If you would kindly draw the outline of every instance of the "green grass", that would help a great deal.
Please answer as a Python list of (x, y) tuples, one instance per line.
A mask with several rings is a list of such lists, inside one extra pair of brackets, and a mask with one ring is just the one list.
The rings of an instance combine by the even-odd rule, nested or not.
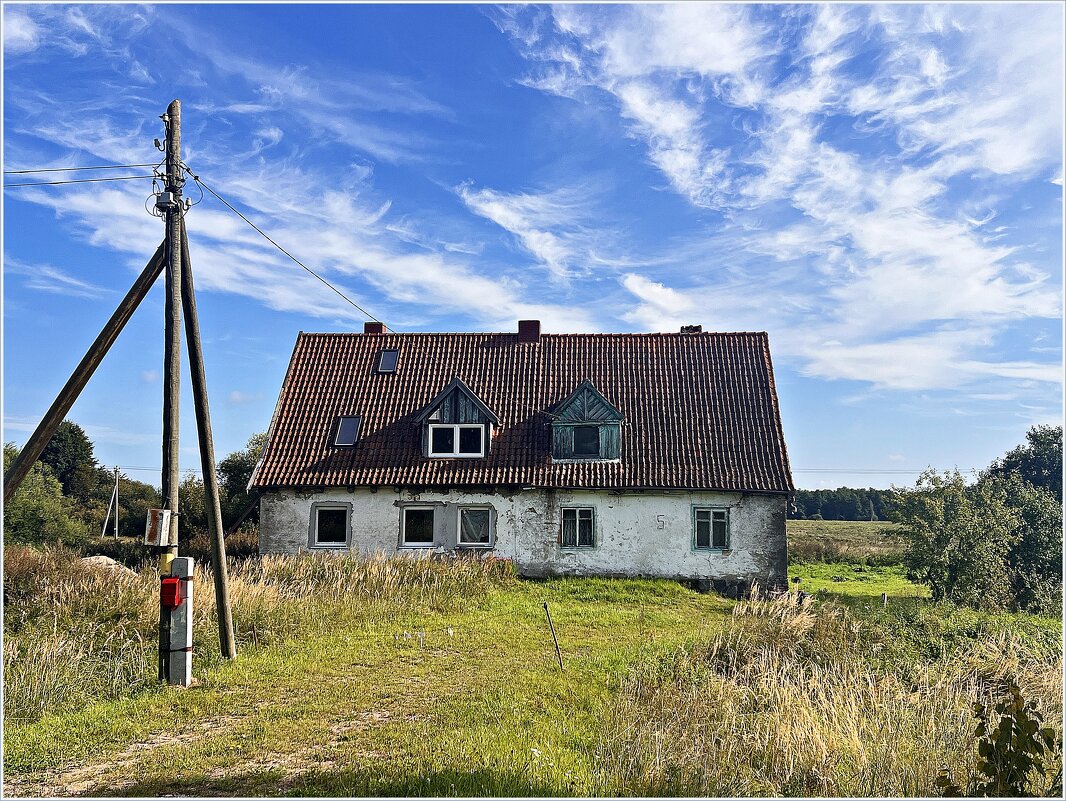
[[(865, 795), (869, 789), (931, 792), (934, 759), (923, 751), (929, 723), (950, 717), (935, 753), (961, 769), (970, 764), (972, 725), (966, 717), (980, 687), (1010, 671), (1025, 673), (1027, 691), (1053, 700), (1061, 666), (1061, 629), (1057, 621), (1020, 615), (993, 615), (929, 603), (895, 566), (842, 561), (793, 564), (801, 589), (832, 601), (797, 610), (753, 604), (738, 618), (735, 602), (669, 581), (596, 579), (522, 581), (491, 565), (439, 562), (362, 564), (355, 560), (305, 557), (244, 566), (231, 576), (241, 657), (231, 664), (218, 660), (210, 593), (197, 617), (197, 686), (189, 689), (160, 688), (147, 679), (130, 698), (115, 692), (114, 682), (72, 687), (81, 672), (55, 676), (40, 701), (7, 684), (23, 716), (4, 720), (5, 789), (8, 794), (201, 795), (569, 796), (634, 794)], [(20, 682), (32, 680), (32, 671), (10, 672), (26, 645), (79, 636), (76, 620), (91, 617), (77, 671), (98, 670), (100, 625), (125, 632), (130, 643), (152, 631), (152, 578), (131, 579), (120, 588), (80, 577), (61, 556), (10, 553), (6, 565), (5, 669)], [(859, 733), (900, 726), (875, 759), (835, 736), (837, 714)], [(776, 717), (769, 695), (778, 692), (785, 707), (804, 710), (812, 733), (805, 738), (775, 737), (798, 719)], [(814, 731), (840, 763), (831, 777), (800, 766), (819, 764)], [(565, 665), (559, 671), (543, 603), (549, 604)], [(858, 772), (858, 762), (893, 766), (875, 774)], [(761, 743), (761, 751), (721, 746), (739, 741)], [(852, 553), (860, 553), (862, 530), (850, 534)], [(864, 529), (877, 546), (881, 526)], [(876, 710), (889, 696), (903, 704)], [(1061, 698), (1051, 718), (1061, 728)], [(839, 663), (852, 672), (824, 672)]]
[(905, 549), (904, 544), (898, 535), (898, 525), (889, 522), (788, 520), (786, 524), (790, 561), (835, 561), (858, 562), (869, 564), (891, 564), (899, 562)]

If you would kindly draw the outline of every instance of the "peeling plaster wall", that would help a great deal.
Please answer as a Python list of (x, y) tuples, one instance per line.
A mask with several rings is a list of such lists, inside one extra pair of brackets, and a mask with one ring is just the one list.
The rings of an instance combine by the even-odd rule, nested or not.
[[(707, 580), (719, 585), (745, 585), (756, 579), (764, 586), (780, 587), (786, 583), (785, 496), (701, 491), (615, 494), (604, 491), (557, 491), (538, 489), (511, 493), (451, 492), (353, 488), (314, 493), (281, 492), (265, 494), (260, 503), (260, 553), (293, 553), (310, 548), (312, 506), (321, 503), (351, 505), (349, 549), (363, 554), (407, 552), (424, 554), (449, 552), (456, 548), (459, 507), (466, 505), (487, 506), (494, 510), (495, 532), (494, 556), (512, 559), (520, 573), (527, 576), (582, 575), (641, 576)], [(693, 550), (693, 506), (729, 507), (729, 550)], [(562, 548), (558, 541), (562, 506), (582, 506), (595, 508), (596, 548)], [(400, 548), (400, 510), (409, 504), (434, 506), (434, 548)]]

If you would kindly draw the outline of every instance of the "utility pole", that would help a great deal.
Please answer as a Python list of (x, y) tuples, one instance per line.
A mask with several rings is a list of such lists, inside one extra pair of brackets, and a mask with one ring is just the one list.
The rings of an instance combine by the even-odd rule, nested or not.
[(162, 117), (165, 129), (166, 174), (164, 191), (157, 200), (157, 206), (163, 211), (165, 220), (166, 282), (164, 351), (162, 469), (161, 477), (163, 508), (171, 511), (168, 545), (161, 551), (159, 565), (161, 575), (169, 574), (172, 560), (177, 556), (178, 530), (180, 357), (181, 315), (181, 195), (182, 188), (180, 146), (180, 100), (174, 99)]
[(115, 474), (115, 481), (114, 498), (115, 508), (114, 531), (115, 540), (119, 540), (119, 467), (116, 465), (114, 470)]

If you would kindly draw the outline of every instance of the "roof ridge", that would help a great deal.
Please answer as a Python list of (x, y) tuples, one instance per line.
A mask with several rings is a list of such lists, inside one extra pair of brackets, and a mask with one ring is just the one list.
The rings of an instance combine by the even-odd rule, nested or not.
[[(556, 337), (683, 337), (688, 338), (702, 336), (767, 336), (767, 331), (704, 331), (695, 333), (667, 332), (579, 332), (541, 333), (539, 338)], [(352, 332), (301, 332), (302, 335), (310, 337), (374, 337), (397, 336), (459, 336), (466, 337), (509, 336), (518, 337), (517, 331), (476, 332), (408, 332), (388, 331), (383, 334), (358, 332)]]

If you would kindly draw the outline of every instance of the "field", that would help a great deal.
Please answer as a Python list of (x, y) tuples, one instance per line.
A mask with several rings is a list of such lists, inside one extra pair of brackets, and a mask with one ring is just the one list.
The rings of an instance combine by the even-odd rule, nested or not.
[[(154, 580), (148, 573), (114, 581), (88, 574), (60, 552), (5, 553), (5, 792), (10, 795), (757, 795), (935, 795), (935, 779), (944, 767), (962, 781), (976, 766), (972, 702), (994, 699), (1012, 678), (1062, 732), (1061, 621), (1024, 615), (988, 614), (930, 603), (885, 552), (885, 526), (827, 523), (792, 527), (797, 553), (823, 533), (840, 544), (789, 569), (809, 598), (735, 602), (666, 581), (575, 579), (535, 582), (515, 579), (505, 563), (397, 561), (361, 562), (315, 557), (245, 563), (231, 576), (241, 657), (228, 665), (218, 659), (209, 596), (197, 617), (197, 686), (184, 691), (153, 684)], [(560, 671), (544, 613), (549, 604), (564, 664)]]

